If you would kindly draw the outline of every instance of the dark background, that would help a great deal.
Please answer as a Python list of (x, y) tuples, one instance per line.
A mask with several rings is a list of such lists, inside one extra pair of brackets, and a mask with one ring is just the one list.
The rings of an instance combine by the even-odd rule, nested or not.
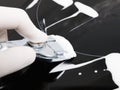
[[(76, 51), (82, 53), (89, 54), (93, 55), (89, 56), (81, 54), (77, 54), (77, 57), (72, 60), (72, 63), (76, 63), (74, 64), (85, 62), (98, 57), (99, 56), (103, 56), (108, 54), (112, 52), (120, 52), (120, 44), (119, 40), (120, 36), (120, 27), (119, 23), (120, 23), (119, 11), (116, 11), (115, 14), (102, 18), (97, 18), (74, 30), (75, 31), (69, 32), (72, 28), (73, 28), (91, 19), (91, 18), (83, 14), (79, 14), (77, 17), (67, 20), (56, 25), (48, 29), (48, 34), (55, 34), (63, 36), (69, 40), (73, 46), (75, 50)], [(102, 60), (86, 66), (84, 66), (84, 67), (68, 71), (66, 71), (62, 77), (58, 80), (50, 82), (49, 83), (46, 87), (47, 87), (51, 90), (84, 90), (82, 89), (90, 90), (97, 89), (95, 90), (102, 89), (109, 89), (109, 90), (114, 88), (117, 87), (114, 83), (112, 79), (111, 73), (109, 71), (105, 71), (103, 70), (107, 68), (104, 61), (105, 60)], [(39, 4), (37, 4), (32, 8), (26, 11), (29, 15), (34, 24), (39, 28), (45, 29), (42, 21), (44, 17), (46, 21), (46, 26), (47, 26), (61, 19), (70, 15), (71, 15), (77, 11), (77, 8), (73, 5), (66, 9), (62, 11), (62, 7), (55, 3), (51, 0), (42, 0), (42, 2), (40, 3), (38, 15), (39, 23), (42, 27), (39, 27), (36, 17), (36, 10)], [(0, 0), (0, 5), (5, 6), (18, 7), (23, 9), (33, 0)], [(75, 1), (79, 1), (96, 9), (95, 6), (101, 2), (105, 1), (103, 0), (73, 0)], [(9, 39), (11, 40), (16, 39), (20, 39), (23, 37), (21, 37), (14, 31), (9, 31)], [(98, 73), (95, 73), (94, 70), (98, 70)], [(82, 72), (82, 75), (78, 75), (79, 72)], [(36, 71), (40, 69), (38, 67)], [(98, 56), (93, 56), (95, 55), (97, 55)]]

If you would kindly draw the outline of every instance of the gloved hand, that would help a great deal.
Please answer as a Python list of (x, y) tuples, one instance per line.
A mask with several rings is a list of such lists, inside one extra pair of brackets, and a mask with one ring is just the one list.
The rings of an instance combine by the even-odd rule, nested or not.
[[(25, 11), (21, 9), (8, 7), (0, 7), (0, 14), (1, 12), (0, 17), (0, 42), (3, 42), (8, 40), (7, 31), (9, 29), (15, 29), (19, 34), (25, 38), (29, 39), (30, 42), (35, 43), (41, 43), (46, 42), (47, 38), (47, 35), (41, 31), (34, 25)], [(17, 71), (33, 63), (35, 59), (36, 55), (35, 51), (31, 48), (26, 46), (19, 46), (10, 48), (4, 50), (0, 49), (0, 77), (2, 77), (9, 74)]]

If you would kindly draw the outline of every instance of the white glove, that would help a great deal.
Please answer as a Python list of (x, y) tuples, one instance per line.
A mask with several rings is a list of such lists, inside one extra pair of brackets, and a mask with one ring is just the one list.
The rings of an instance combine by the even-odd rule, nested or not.
[[(7, 41), (8, 36), (7, 35), (7, 30), (10, 29), (14, 29), (21, 35), (25, 38), (29, 39), (31, 41), (29, 42), (37, 43), (46, 42), (47, 38), (47, 35), (41, 31), (37, 28), (35, 26), (31, 21), (29, 17), (25, 11), (21, 9), (15, 8), (4, 7), (0, 7), (0, 14), (1, 12), (0, 17), (0, 42)], [(19, 70), (29, 65), (34, 62), (36, 55), (35, 51), (31, 48), (26, 46), (17, 46), (19, 47), (15, 47), (7, 49), (2, 51), (1, 49), (0, 52), (0, 77), (2, 77), (9, 74)]]

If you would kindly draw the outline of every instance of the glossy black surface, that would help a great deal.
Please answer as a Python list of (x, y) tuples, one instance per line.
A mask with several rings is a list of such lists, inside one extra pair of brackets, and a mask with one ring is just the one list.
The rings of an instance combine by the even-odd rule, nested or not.
[[(91, 17), (89, 17), (83, 14), (79, 14), (78, 16), (68, 20), (66, 20), (60, 23), (55, 25), (52, 27), (48, 29), (48, 34), (56, 34), (61, 35), (68, 39), (71, 43), (76, 51), (82, 53), (96, 55), (102, 56), (108, 54), (112, 52), (120, 52), (120, 44), (119, 40), (120, 36), (120, 24), (119, 26), (120, 20), (120, 16), (119, 7), (113, 7), (112, 11), (113, 13), (105, 17), (104, 13), (109, 13), (104, 11), (105, 10), (100, 8), (103, 6), (99, 7), (98, 7), (101, 1), (102, 2), (106, 0), (74, 0), (74, 2), (79, 1), (92, 7), (97, 10), (102, 15), (98, 18), (94, 19), (71, 32), (70, 31), (70, 30), (79, 25), (91, 19)], [(26, 86), (26, 88), (35, 88), (34, 90), (40, 90), (37, 86), (38, 85), (41, 90), (72, 90), (101, 90), (105, 89), (106, 90), (110, 90), (116, 87), (117, 87), (114, 83), (112, 79), (111, 73), (108, 71), (102, 71), (107, 68), (103, 59), (101, 61), (88, 65), (84, 67), (72, 70), (66, 71), (60, 79), (55, 81), (47, 82), (50, 80), (46, 81), (48, 77), (48, 73), (47, 71), (43, 74), (39, 74), (44, 71), (43, 70), (47, 70), (47, 68), (49, 72), (49, 68), (45, 66), (49, 66), (49, 64), (36, 61), (30, 68), (32, 74), (25, 74), (31, 77), (27, 78), (28, 80), (25, 81), (21, 79), (21, 82), (25, 82), (26, 85), (20, 86), (20, 84), (16, 84), (18, 89), (20, 87), (26, 89), (22, 86)], [(44, 28), (43, 21), (42, 23), (43, 17), (46, 21), (46, 26), (48, 26), (53, 23), (72, 14), (74, 14), (77, 10), (77, 8), (73, 5), (68, 8), (64, 10), (60, 10), (63, 8), (61, 6), (55, 3), (51, 0), (42, 0), (39, 7), (38, 18), (39, 24), (41, 24), (41, 27), (39, 27), (36, 17), (36, 10), (38, 6), (38, 4), (37, 4), (32, 8), (28, 10), (26, 10), (29, 15), (31, 19), (38, 28), (40, 28), (44, 29)], [(25, 10), (25, 7), (30, 0), (1, 0), (0, 3), (1, 5), (17, 7), (24, 8)], [(74, 58), (71, 62), (76, 64), (79, 63), (83, 62), (88, 61), (97, 57), (82, 55), (83, 54), (78, 54), (76, 58)], [(15, 34), (17, 33), (14, 32), (9, 32), (9, 38), (11, 39), (15, 39), (22, 38), (19, 36)], [(98, 70), (98, 73), (94, 73), (94, 70)], [(81, 71), (83, 75), (78, 75)], [(50, 64), (51, 67), (55, 66), (52, 64)], [(26, 83), (31, 82), (30, 85)], [(15, 88), (16, 86), (12, 86), (12, 88)], [(40, 75), (37, 78), (36, 75)], [(109, 0), (107, 1), (111, 1), (113, 0)], [(106, 7), (104, 8), (108, 8), (110, 7)], [(24, 79), (27, 77), (26, 75)], [(109, 9), (106, 10), (109, 11)], [(39, 82), (41, 83), (36, 83)]]

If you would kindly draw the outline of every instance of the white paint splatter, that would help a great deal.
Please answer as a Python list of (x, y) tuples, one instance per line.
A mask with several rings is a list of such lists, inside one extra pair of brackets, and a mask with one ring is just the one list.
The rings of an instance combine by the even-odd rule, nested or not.
[(95, 10), (89, 6), (86, 5), (80, 2), (75, 2), (74, 5), (78, 8), (78, 12), (81, 13), (85, 14), (93, 18), (95, 18), (99, 16), (99, 15), (96, 10)]
[(56, 79), (59, 79), (65, 72), (66, 71), (62, 71), (57, 77)]
[(80, 76), (83, 74), (80, 72), (77, 74)]
[(107, 69), (103, 69), (103, 71), (107, 71)]
[(65, 9), (72, 5), (73, 4), (73, 0), (53, 0), (54, 2), (64, 7), (62, 8)]
[(94, 70), (94, 73), (98, 73), (98, 70)]
[[(106, 56), (106, 61), (107, 69), (111, 72), (113, 80), (119, 87), (120, 85), (120, 53), (111, 53), (113, 54), (108, 54), (110, 55)], [(120, 88), (116, 89), (114, 90), (120, 90)]]
[(36, 3), (40, 0), (33, 0), (33, 2), (32, 2), (28, 5), (26, 9), (30, 9), (31, 8), (36, 4), (38, 4)]
[[(97, 13), (97, 11), (92, 8), (86, 5), (81, 3), (81, 2), (75, 2), (75, 6), (76, 6), (76, 8), (78, 9), (78, 11), (71, 15), (70, 16), (66, 17), (56, 22), (51, 24), (51, 25), (47, 26), (45, 29), (47, 31), (47, 29), (63, 21), (67, 20), (74, 17), (76, 17), (78, 14), (82, 13), (87, 15), (90, 16), (90, 17), (95, 18), (99, 16), (99, 14)], [(64, 2), (64, 1), (67, 1), (67, 0), (64, 0), (64, 1), (63, 0), (52, 0), (60, 4), (60, 5), (65, 6), (64, 9), (66, 6), (69, 6), (64, 4), (66, 4), (66, 2)], [(72, 31), (73, 31), (73, 28)], [(69, 0), (68, 0), (69, 1)], [(72, 1), (71, 1), (72, 2)], [(71, 31), (71, 30), (70, 30)]]

